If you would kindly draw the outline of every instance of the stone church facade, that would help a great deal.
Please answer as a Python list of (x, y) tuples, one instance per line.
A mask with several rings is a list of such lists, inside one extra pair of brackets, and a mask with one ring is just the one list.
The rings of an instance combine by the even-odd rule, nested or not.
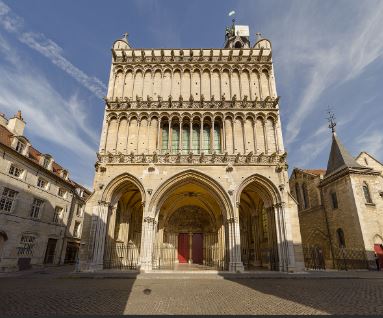
[(383, 267), (383, 165), (369, 154), (363, 151), (354, 159), (344, 147), (334, 131), (332, 139), (332, 144), (327, 169), (310, 170), (295, 168), (290, 178), (290, 190), (298, 202), (301, 231), (306, 267), (329, 268), (343, 269), (348, 268), (376, 268), (376, 257)]
[(107, 95), (105, 99), (105, 112), (94, 181), (94, 192), (86, 203), (80, 262), (81, 270), (97, 270), (110, 268), (152, 270), (192, 264), (224, 270), (237, 271), (254, 268), (261, 268), (284, 271), (295, 271), (303, 269), (303, 257), (296, 202), (289, 193), (286, 154), (283, 143), (279, 110), (279, 98), (276, 91), (270, 41), (259, 37), (254, 45), (250, 44), (249, 35), (234, 34), (234, 25), (226, 31), (225, 48), (187, 49), (136, 49), (131, 47), (126, 36), (114, 42), (112, 49), (112, 61)]

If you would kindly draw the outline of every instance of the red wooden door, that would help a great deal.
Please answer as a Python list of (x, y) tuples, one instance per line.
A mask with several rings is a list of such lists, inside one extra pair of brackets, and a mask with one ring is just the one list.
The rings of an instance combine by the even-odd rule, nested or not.
[(374, 244), (374, 250), (377, 255), (379, 260), (380, 267), (381, 271), (383, 267), (383, 250), (382, 245), (378, 244)]
[(192, 255), (193, 263), (200, 264), (204, 263), (203, 262), (203, 234), (199, 233), (195, 233), (194, 235), (193, 233), (192, 244)]
[(189, 234), (185, 233), (180, 233), (178, 236), (178, 257), (179, 263), (187, 263), (189, 258), (188, 256), (189, 254), (189, 243), (188, 245)]

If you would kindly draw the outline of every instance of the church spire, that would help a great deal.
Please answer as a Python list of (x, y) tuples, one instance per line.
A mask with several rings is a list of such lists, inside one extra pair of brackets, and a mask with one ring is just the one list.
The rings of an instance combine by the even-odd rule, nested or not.
[(345, 168), (364, 169), (366, 168), (357, 163), (355, 159), (353, 158), (340, 141), (336, 134), (335, 129), (336, 124), (334, 115), (329, 109), (328, 111), (329, 117), (327, 118), (329, 122), (329, 127), (332, 132), (332, 142), (330, 154), (328, 161), (326, 175), (327, 176), (333, 173), (341, 170)]

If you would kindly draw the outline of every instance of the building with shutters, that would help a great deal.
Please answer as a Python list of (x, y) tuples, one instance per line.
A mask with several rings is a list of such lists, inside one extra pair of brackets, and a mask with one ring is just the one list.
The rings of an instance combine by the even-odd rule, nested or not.
[(0, 271), (9, 271), (27, 269), (33, 266), (40, 266), (44, 264), (60, 264), (76, 261), (80, 245), (85, 201), (90, 192), (82, 186), (69, 179), (69, 172), (54, 161), (51, 155), (42, 153), (33, 147), (24, 134), (24, 129), (26, 124), (20, 111), (8, 121), (2, 113), (0, 117), (0, 148), (1, 152), (0, 163)]
[(113, 43), (109, 83), (105, 104), (105, 112), (94, 181), (94, 191), (86, 205), (80, 264), (82, 270), (119, 269), (139, 269), (143, 270), (198, 267), (234, 271), (249, 269), (269, 269), (283, 271), (295, 271), (303, 268), (303, 260), (297, 206), (289, 191), (286, 158), (282, 135), (278, 97), (275, 85), (271, 42), (259, 36), (251, 44), (248, 27), (234, 25), (226, 29), (224, 48), (168, 49), (138, 49), (130, 45), (127, 35)]
[(376, 268), (376, 258), (378, 258), (383, 269), (383, 164), (364, 151), (354, 159), (341, 143), (338, 136), (333, 132), (331, 149), (328, 162), (327, 169), (303, 169), (295, 168), (290, 177), (290, 190), (297, 201), (299, 210), (299, 216), (306, 267), (311, 268), (335, 268), (340, 269), (365, 268)]

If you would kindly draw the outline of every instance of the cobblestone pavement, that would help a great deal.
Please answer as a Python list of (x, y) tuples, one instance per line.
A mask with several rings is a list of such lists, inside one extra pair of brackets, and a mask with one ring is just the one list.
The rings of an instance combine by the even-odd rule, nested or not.
[(156, 278), (132, 279), (61, 278), (54, 275), (45, 274), (43, 270), (28, 276), (16, 277), (0, 277), (0, 315), (89, 314), (254, 314), (383, 314), (383, 279), (325, 279), (278, 279), (219, 279), (215, 278), (195, 279), (160, 279)]

